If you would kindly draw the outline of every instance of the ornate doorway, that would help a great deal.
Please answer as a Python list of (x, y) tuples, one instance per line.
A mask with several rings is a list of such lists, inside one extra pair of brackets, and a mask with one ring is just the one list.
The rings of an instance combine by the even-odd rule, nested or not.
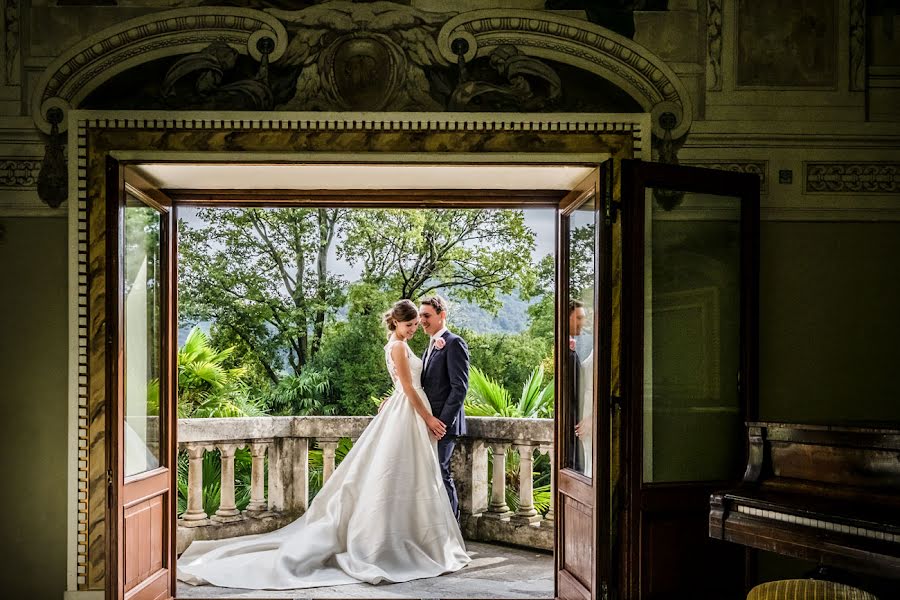
[[(86, 481), (86, 510), (77, 526), (89, 533), (79, 558), (95, 587), (105, 587), (115, 597), (121, 577), (112, 578), (113, 556), (128, 558), (122, 546), (118, 491), (124, 485), (121, 455), (115, 452), (122, 435), (115, 407), (121, 396), (113, 393), (112, 360), (121, 351), (107, 344), (113, 330), (107, 304), (118, 284), (109, 253), (118, 238), (107, 200), (120, 189), (107, 168), (117, 163), (164, 162), (200, 163), (227, 160), (257, 163), (364, 161), (377, 163), (436, 162), (596, 165), (602, 160), (646, 154), (645, 133), (649, 116), (599, 115), (580, 121), (561, 116), (523, 115), (521, 119), (484, 121), (437, 120), (434, 115), (405, 115), (404, 119), (385, 121), (383, 115), (356, 115), (314, 122), (315, 114), (280, 114), (277, 119), (249, 119), (246, 112), (227, 120), (210, 113), (190, 122), (153, 114), (78, 112), (71, 113), (78, 144), (72, 151), (82, 168), (77, 177), (78, 202), (73, 205), (73, 231), (77, 231), (78, 253), (73, 275), (81, 281), (72, 308), (78, 312), (79, 324), (73, 341), (86, 350), (78, 355), (78, 402), (80, 437), (91, 442), (84, 444), (81, 478)], [(108, 507), (109, 499), (115, 499), (115, 507)]]

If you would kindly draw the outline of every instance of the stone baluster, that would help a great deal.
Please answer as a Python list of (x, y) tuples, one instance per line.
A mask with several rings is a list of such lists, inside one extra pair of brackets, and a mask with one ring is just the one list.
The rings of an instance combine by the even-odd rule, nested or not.
[(203, 511), (203, 483), (202, 479), (203, 465), (203, 458), (206, 448), (203, 444), (188, 443), (185, 448), (187, 452), (189, 461), (187, 500), (187, 508), (182, 517), (181, 526), (194, 527), (208, 524), (207, 514)]
[(556, 498), (556, 481), (554, 469), (554, 449), (552, 445), (547, 446), (541, 446), (540, 451), (542, 454), (547, 453), (550, 464), (550, 496), (549, 509), (544, 518), (544, 523), (548, 526), (554, 526), (554, 509)]
[(516, 523), (523, 524), (530, 524), (540, 522), (543, 517), (537, 513), (533, 503), (533, 453), (536, 445), (529, 443), (515, 444), (519, 455), (519, 506), (513, 518)]
[(245, 511), (257, 517), (268, 509), (265, 496), (265, 458), (267, 443), (261, 441), (251, 442), (250, 447), (252, 460), (251, 473), (251, 499)]
[(240, 512), (237, 508), (235, 502), (235, 486), (234, 463), (235, 453), (238, 447), (237, 443), (221, 443), (216, 445), (220, 451), (221, 461), (221, 475), (220, 506), (212, 518), (221, 522), (228, 522), (238, 520), (241, 518)]
[(510, 444), (501, 442), (494, 442), (490, 444), (492, 451), (492, 478), (491, 497), (489, 509), (485, 516), (490, 518), (507, 520), (512, 513), (505, 501), (506, 477), (505, 469), (506, 459), (505, 453)]
[(309, 438), (301, 438), (289, 437), (276, 439), (270, 449), (269, 456), (269, 487), (268, 506), (271, 511), (286, 511), (293, 514), (304, 513), (308, 506), (309, 491), (308, 482), (308, 467)]
[(322, 438), (318, 440), (318, 442), (322, 449), (323, 457), (323, 471), (322, 480), (323, 484), (328, 481), (335, 469), (335, 460), (336, 450), (338, 446), (339, 440), (334, 438)]
[(470, 517), (479, 517), (488, 510), (488, 450), (483, 439), (465, 437), (460, 439), (459, 445), (451, 456), (451, 470), (456, 486), (458, 496), (460, 513), (460, 520), (465, 532), (466, 524)]

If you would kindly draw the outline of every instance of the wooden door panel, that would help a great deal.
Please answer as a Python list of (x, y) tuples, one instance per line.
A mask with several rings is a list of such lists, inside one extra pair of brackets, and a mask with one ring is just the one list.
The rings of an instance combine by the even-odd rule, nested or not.
[(591, 506), (582, 503), (570, 497), (563, 495), (563, 502), (561, 508), (561, 516), (563, 545), (561, 549), (561, 567), (579, 581), (586, 589), (590, 589), (593, 566), (594, 552), (592, 540), (583, 533), (591, 530), (593, 526), (593, 510)]
[(127, 600), (164, 600), (173, 596), (169, 593), (169, 582), (170, 574), (168, 569), (163, 569), (143, 581), (136, 587), (131, 590), (126, 596)]
[(694, 597), (713, 597), (728, 598), (730, 594), (735, 592), (735, 582), (742, 578), (744, 553), (742, 547), (709, 538), (705, 531), (697, 527), (697, 522), (709, 516), (706, 511), (691, 506), (691, 510), (650, 512), (644, 512), (641, 545), (645, 548), (642, 578), (648, 584), (641, 598), (681, 597), (685, 591), (685, 581), (701, 582)]
[(593, 496), (594, 492), (591, 480), (585, 477), (581, 474), (567, 469), (560, 474), (559, 483), (559, 490), (563, 495), (580, 503), (585, 506), (591, 506), (593, 503)]
[(558, 574), (558, 598), (562, 598), (578, 600), (593, 600), (589, 591), (569, 573), (561, 570)]
[(125, 589), (126, 593), (132, 589), (139, 583), (162, 569), (165, 550), (163, 545), (164, 539), (163, 532), (166, 520), (164, 515), (167, 493), (141, 501), (125, 509), (124, 520), (125, 568)]

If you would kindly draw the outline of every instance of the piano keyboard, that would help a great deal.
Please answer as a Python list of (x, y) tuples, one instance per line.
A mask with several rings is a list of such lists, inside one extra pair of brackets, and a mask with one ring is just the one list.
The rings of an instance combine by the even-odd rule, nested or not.
[(854, 527), (824, 520), (812, 519), (775, 511), (758, 509), (738, 504), (737, 511), (747, 515), (825, 530), (871, 538), (900, 544), (900, 535), (858, 527)]

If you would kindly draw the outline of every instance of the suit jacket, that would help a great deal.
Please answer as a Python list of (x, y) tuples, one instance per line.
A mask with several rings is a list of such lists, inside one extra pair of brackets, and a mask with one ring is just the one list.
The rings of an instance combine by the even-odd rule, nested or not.
[(447, 331), (441, 337), (446, 341), (442, 349), (434, 348), (422, 375), (422, 385), (428, 398), (433, 414), (447, 426), (447, 434), (456, 436), (465, 435), (467, 431), (465, 422), (464, 403), (468, 387), (469, 365), (469, 352), (466, 342), (459, 336)]

